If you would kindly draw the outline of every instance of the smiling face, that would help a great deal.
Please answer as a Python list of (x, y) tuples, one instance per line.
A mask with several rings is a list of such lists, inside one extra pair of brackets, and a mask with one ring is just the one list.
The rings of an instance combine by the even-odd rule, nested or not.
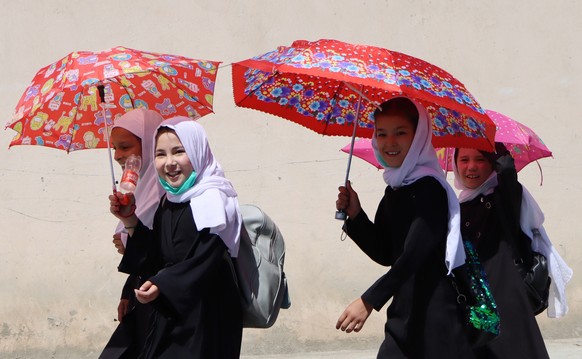
[(475, 149), (465, 148), (460, 148), (457, 153), (456, 164), (460, 181), (466, 187), (470, 189), (476, 189), (484, 183), (493, 171), (493, 167), (490, 161), (479, 151)]
[(121, 127), (117, 127), (112, 129), (111, 133), (110, 138), (111, 143), (114, 150), (114, 158), (120, 165), (123, 169), (127, 158), (132, 154), (138, 156), (142, 156), (142, 150), (141, 139), (128, 130)]
[(389, 167), (400, 167), (405, 159), (414, 138), (415, 128), (412, 122), (407, 118), (401, 115), (378, 114), (375, 119), (375, 136), (379, 152), (382, 158)]
[(154, 163), (159, 177), (166, 181), (171, 186), (178, 189), (189, 177), (193, 171), (193, 167), (181, 142), (173, 130), (161, 128), (156, 137), (155, 158)]

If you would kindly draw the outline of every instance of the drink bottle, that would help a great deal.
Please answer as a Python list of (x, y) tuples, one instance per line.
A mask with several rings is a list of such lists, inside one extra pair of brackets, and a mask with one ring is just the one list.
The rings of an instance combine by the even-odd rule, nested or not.
[[(126, 159), (122, 176), (120, 184), (119, 183), (120, 192), (125, 193), (130, 192), (134, 192), (138, 182), (139, 178), (139, 172), (141, 168), (141, 156), (136, 155), (132, 154)], [(124, 205), (128, 204), (127, 202), (128, 200), (126, 195), (119, 201)]]

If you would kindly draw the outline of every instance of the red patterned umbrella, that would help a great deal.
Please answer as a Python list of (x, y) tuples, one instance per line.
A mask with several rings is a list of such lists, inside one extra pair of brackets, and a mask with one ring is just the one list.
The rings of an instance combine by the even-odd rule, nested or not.
[(494, 125), (464, 85), (443, 69), (417, 58), (394, 51), (372, 46), (351, 44), (334, 40), (321, 40), (313, 42), (298, 40), (289, 47), (281, 46), (276, 50), (233, 64), (233, 76), (234, 98), (237, 105), (262, 111), (288, 119), (322, 134), (352, 136), (357, 122), (357, 137), (371, 137), (373, 130), (373, 113), (379, 104), (395, 96), (407, 96), (416, 100), (426, 107), (433, 121), (433, 145), (438, 146), (467, 146), (489, 150), (493, 150)]
[(18, 103), (12, 119), (6, 126), (18, 132), (9, 145), (38, 145), (63, 149), (68, 152), (82, 149), (107, 147), (106, 126), (112, 124), (114, 119), (132, 109), (142, 107), (157, 111), (164, 117), (183, 115), (196, 119), (212, 112), (214, 85), (219, 62), (193, 59), (175, 55), (140, 51), (122, 47), (116, 47), (102, 52), (73, 52), (38, 71)]
[[(433, 145), (438, 146), (466, 146), (492, 150), (495, 127), (484, 111), (463, 84), (443, 69), (417, 58), (397, 52), (373, 46), (352, 44), (334, 40), (323, 39), (315, 42), (300, 40), (294, 42), (290, 47), (282, 46), (276, 50), (233, 64), (233, 87), (235, 103), (239, 106), (263, 111), (293, 121), (319, 133), (329, 135), (352, 136), (352, 146), (356, 137), (371, 137), (373, 132), (373, 114), (378, 105), (393, 97), (402, 96), (412, 97), (426, 108), (433, 122)], [(351, 162), (351, 151), (344, 182), (348, 181)], [(337, 212), (336, 219), (344, 219), (345, 214)]]
[[(393, 97), (402, 96), (412, 97), (426, 108), (433, 122), (433, 145), (438, 146), (469, 146), (492, 151), (495, 127), (484, 111), (462, 83), (441, 68), (414, 57), (379, 47), (346, 43), (341, 41), (324, 39), (313, 42), (297, 40), (290, 47), (282, 46), (276, 50), (233, 64), (233, 87), (235, 103), (239, 106), (255, 109), (285, 118), (324, 135), (352, 136), (352, 146), (356, 137), (371, 137), (373, 132), (373, 114), (378, 105)], [(345, 178), (347, 184), (351, 162), (351, 151)], [(337, 213), (335, 218), (344, 219), (344, 214)]]

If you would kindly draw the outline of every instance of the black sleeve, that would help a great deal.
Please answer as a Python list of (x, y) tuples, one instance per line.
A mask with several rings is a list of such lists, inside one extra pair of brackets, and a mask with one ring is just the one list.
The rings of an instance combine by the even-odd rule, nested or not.
[(132, 236), (128, 236), (127, 242), (124, 254), (118, 268), (120, 272), (147, 277), (155, 273), (156, 271), (156, 265), (159, 260), (158, 255), (160, 251), (157, 248), (155, 240), (155, 233), (147, 227), (139, 220)]
[(498, 158), (496, 163), (496, 167), (498, 182), (498, 188), (503, 198), (504, 205), (509, 206), (509, 214), (514, 218), (519, 218), (522, 195), (522, 187), (518, 180), (517, 172), (515, 167), (514, 160), (509, 153)]
[(134, 290), (137, 286), (139, 278), (139, 276), (135, 275), (129, 275), (127, 278), (125, 283), (122, 289), (121, 298), (119, 299), (132, 299), (135, 295)]
[(406, 237), (403, 252), (396, 260), (388, 272), (376, 281), (362, 296), (365, 301), (371, 304), (376, 310), (380, 310), (393, 295), (397, 292), (401, 285), (420, 269), (426, 262), (429, 257), (437, 256), (442, 258), (444, 266), (444, 251), (439, 250), (444, 248), (448, 226), (448, 204), (446, 190), (436, 181), (431, 181), (425, 186), (420, 187), (415, 194), (415, 209), (414, 218)]
[(521, 214), (521, 207), (523, 192), (523, 186), (519, 183), (516, 169), (514, 164), (514, 160), (509, 154), (505, 154), (498, 159), (496, 168), (498, 179), (498, 186), (495, 193), (495, 200), (498, 205), (501, 224), (507, 232), (508, 239), (512, 241), (511, 245), (513, 246), (516, 258), (521, 257), (529, 267), (532, 263), (532, 254), (531, 239), (522, 231), (520, 222)]
[(160, 289), (159, 305), (168, 306), (172, 313), (179, 316), (191, 310), (193, 302), (200, 292), (212, 289), (211, 279), (225, 259), (225, 254), (227, 250), (222, 240), (218, 235), (209, 233), (208, 229), (205, 229), (199, 233), (199, 237), (191, 251), (189, 256), (183, 261), (161, 269), (158, 273), (148, 279)]
[(390, 260), (390, 251), (389, 238), (387, 238), (387, 233), (380, 233), (380, 228), (370, 221), (366, 213), (362, 209), (359, 214), (354, 218), (350, 218), (345, 222), (344, 230), (353, 241), (357, 244), (360, 249), (374, 261), (381, 265), (388, 266), (392, 264)]

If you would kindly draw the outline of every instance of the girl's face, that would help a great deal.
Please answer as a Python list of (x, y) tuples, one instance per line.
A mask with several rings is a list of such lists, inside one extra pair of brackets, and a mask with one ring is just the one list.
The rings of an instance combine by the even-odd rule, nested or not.
[(389, 167), (400, 167), (402, 164), (411, 146), (415, 133), (415, 129), (412, 123), (406, 117), (395, 115), (389, 115), (381, 114), (375, 117), (375, 135), (379, 151), (382, 158)]
[(476, 189), (484, 183), (493, 171), (492, 165), (482, 153), (475, 149), (465, 148), (460, 148), (458, 151), (458, 156), (456, 162), (458, 173), (462, 184), (469, 189)]
[(164, 131), (157, 135), (156, 142), (154, 163), (159, 176), (171, 186), (177, 188), (181, 186), (189, 177), (193, 171), (192, 165), (182, 144), (174, 131)]
[(141, 156), (142, 152), (141, 139), (128, 130), (120, 127), (112, 128), (110, 139), (112, 145), (114, 150), (114, 158), (120, 165), (123, 169), (125, 165), (126, 159), (132, 154), (139, 156)]

